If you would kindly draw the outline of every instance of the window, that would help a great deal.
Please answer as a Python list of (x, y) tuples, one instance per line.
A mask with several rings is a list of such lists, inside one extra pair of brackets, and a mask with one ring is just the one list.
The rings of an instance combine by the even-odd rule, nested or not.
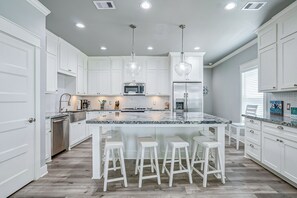
[(258, 115), (263, 115), (263, 100), (264, 94), (258, 92), (258, 68), (254, 66), (251, 68), (245, 68), (245, 69), (241, 71), (241, 81), (242, 91), (241, 112), (244, 114), (246, 111), (246, 106), (249, 105), (258, 105), (257, 112)]

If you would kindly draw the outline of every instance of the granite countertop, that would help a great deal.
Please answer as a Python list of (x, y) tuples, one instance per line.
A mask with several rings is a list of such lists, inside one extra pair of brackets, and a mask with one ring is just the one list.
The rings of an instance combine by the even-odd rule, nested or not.
[(242, 116), (250, 119), (254, 119), (257, 120), (271, 123), (280, 125), (284, 125), (285, 126), (297, 128), (297, 120), (289, 117), (284, 116), (270, 115), (264, 115), (266, 116), (260, 115), (255, 116), (247, 115), (243, 114)]
[(188, 125), (195, 124), (229, 124), (230, 122), (229, 120), (202, 113), (193, 113), (195, 112), (184, 113), (180, 115), (166, 111), (149, 111), (141, 113), (127, 112), (116, 112), (110, 113), (106, 115), (101, 115), (94, 119), (88, 120), (85, 122), (88, 124), (190, 124)]

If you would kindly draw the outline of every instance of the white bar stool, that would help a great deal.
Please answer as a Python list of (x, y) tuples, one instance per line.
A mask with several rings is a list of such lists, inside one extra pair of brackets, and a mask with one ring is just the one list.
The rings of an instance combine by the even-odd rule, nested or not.
[[(142, 186), (142, 180), (146, 179), (157, 178), (157, 181), (159, 185), (161, 184), (159, 168), (157, 152), (157, 148), (158, 144), (152, 137), (138, 137), (137, 140), (138, 147), (136, 163), (135, 169), (135, 173), (136, 175), (139, 171), (139, 188), (143, 187)], [(149, 149), (150, 157), (150, 162), (152, 162), (148, 165), (144, 165), (144, 159), (145, 149), (147, 148)], [(152, 174), (155, 170), (156, 174), (155, 175), (145, 176), (143, 176), (143, 168), (145, 167), (151, 167), (151, 170)], [(153, 152), (154, 154), (155, 163), (154, 165), (153, 158)], [(140, 166), (139, 163), (139, 156), (140, 158)]]
[[(192, 184), (192, 178), (190, 165), (189, 160), (189, 156), (188, 151), (189, 143), (185, 141), (181, 138), (177, 136), (173, 136), (175, 137), (168, 137), (167, 140), (168, 144), (167, 142), (164, 159), (163, 161), (162, 172), (163, 174), (165, 170), (169, 177), (169, 187), (172, 187), (173, 180), (173, 176), (174, 174), (183, 173), (188, 173), (189, 179), (189, 183)], [(186, 158), (187, 168), (186, 168), (182, 165), (181, 154), (181, 149), (185, 149)], [(167, 161), (167, 156), (169, 147), (173, 148), (172, 149), (172, 155), (171, 160)], [(174, 171), (174, 164), (175, 162), (179, 162), (179, 170)], [(177, 160), (175, 160), (175, 155), (176, 149), (178, 149), (179, 155), (179, 159)], [(166, 164), (169, 163), (171, 164), (170, 171), (166, 168)]]
[[(127, 180), (125, 166), (123, 151), (123, 147), (124, 147), (122, 140), (119, 138), (107, 138), (106, 140), (104, 152), (105, 156), (104, 167), (104, 189), (102, 190), (106, 191), (107, 189), (107, 184), (110, 182), (120, 181), (123, 180), (124, 182), (124, 186), (127, 187)], [(121, 169), (121, 173), (123, 177), (108, 179), (108, 171), (111, 170), (119, 170), (117, 169)], [(119, 167), (116, 167), (116, 163), (117, 159), (116, 159), (114, 154), (114, 150), (117, 150), (119, 155), (119, 159), (120, 165)], [(109, 161), (112, 160), (113, 162), (113, 167), (111, 168), (109, 168)], [(110, 159), (110, 154), (112, 154), (112, 156)]]
[[(220, 168), (222, 168), (222, 160), (219, 148), (220, 147), (220, 143), (218, 142), (213, 142), (202, 142), (201, 147), (202, 145), (203, 151), (203, 159), (196, 161), (195, 162), (195, 158), (196, 152), (194, 148), (194, 151), (191, 165), (192, 169), (193, 170), (200, 175), (203, 179), (203, 187), (206, 187), (207, 183), (207, 178), (208, 174), (213, 174), (220, 173), (221, 175), (221, 180), (224, 185), (225, 183), (225, 178), (224, 171)], [(216, 155), (218, 158), (219, 163), (219, 167), (217, 169), (209, 165), (209, 159), (210, 149), (215, 149)], [(204, 163), (203, 173), (198, 170), (194, 167), (195, 164), (199, 164), (199, 163), (203, 164)], [(213, 170), (208, 170), (211, 169)]]

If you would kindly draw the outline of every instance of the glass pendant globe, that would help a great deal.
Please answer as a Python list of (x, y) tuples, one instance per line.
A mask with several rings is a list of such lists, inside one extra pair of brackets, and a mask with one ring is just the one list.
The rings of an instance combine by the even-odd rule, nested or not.
[(186, 62), (181, 62), (175, 65), (175, 69), (176, 73), (180, 76), (185, 76), (187, 77), (190, 73), (192, 70), (192, 65)]
[(129, 62), (126, 66), (126, 68), (133, 77), (136, 75), (138, 75), (141, 69), (141, 67), (134, 61)]

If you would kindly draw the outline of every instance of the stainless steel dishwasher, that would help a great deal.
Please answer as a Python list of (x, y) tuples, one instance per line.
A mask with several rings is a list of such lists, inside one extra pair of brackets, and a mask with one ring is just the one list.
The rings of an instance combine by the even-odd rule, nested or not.
[(57, 117), (52, 119), (52, 156), (53, 156), (65, 150), (68, 150), (69, 144), (69, 116), (67, 115), (59, 117)]

